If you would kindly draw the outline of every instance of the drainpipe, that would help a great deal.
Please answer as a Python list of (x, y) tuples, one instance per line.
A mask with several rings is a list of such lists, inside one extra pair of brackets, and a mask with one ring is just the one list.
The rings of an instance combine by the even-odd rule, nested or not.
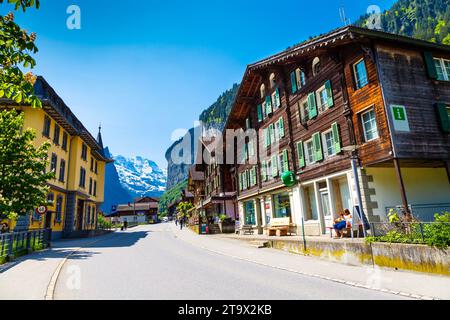
[[(366, 231), (363, 216), (364, 218), (364, 213), (362, 203), (362, 199), (359, 182), (359, 178), (357, 168), (357, 158), (356, 154), (352, 154), (351, 159), (351, 164), (354, 177), (354, 181), (355, 183), (357, 196), (359, 211), (358, 213), (360, 220), (363, 224), (363, 234), (365, 238), (366, 236)], [(353, 232), (352, 230), (352, 234), (353, 236)]]

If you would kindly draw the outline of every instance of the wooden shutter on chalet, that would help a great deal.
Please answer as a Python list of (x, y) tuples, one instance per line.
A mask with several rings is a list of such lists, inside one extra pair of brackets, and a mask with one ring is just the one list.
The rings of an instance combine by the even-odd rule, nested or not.
[(297, 91), (297, 85), (296, 72), (294, 71), (292, 72), (291, 72), (290, 76), (292, 89), (292, 93), (295, 94)]
[(242, 175), (243, 185), (243, 189), (247, 189), (247, 170), (243, 172)]
[(424, 55), (425, 63), (428, 75), (431, 79), (438, 79), (438, 77), (434, 60), (433, 56), (431, 52), (424, 52)]
[(335, 152), (336, 154), (341, 152), (341, 142), (340, 138), (338, 125), (337, 122), (333, 123), (332, 126), (333, 141)]
[(441, 126), (442, 130), (447, 133), (450, 133), (450, 117), (447, 105), (443, 103), (436, 103), (435, 106), (437, 113)]
[(259, 122), (263, 121), (263, 117), (264, 119), (263, 114), (262, 106), (260, 103), (257, 107), (257, 111), (258, 121)]
[(279, 120), (279, 126), (278, 124), (279, 130), (279, 138), (283, 138), (285, 136), (284, 121), (283, 117), (282, 116)]
[(278, 162), (277, 155), (272, 155), (271, 160), (272, 173), (272, 177), (277, 177), (278, 175)]
[(266, 147), (268, 147), (270, 144), (270, 138), (269, 133), (267, 128), (266, 128), (264, 129), (263, 129), (264, 145)]
[(312, 135), (313, 140), (314, 154), (314, 159), (315, 161), (319, 161), (323, 160), (323, 154), (321, 142), (321, 138), (320, 133), (316, 133)]
[(266, 161), (262, 161), (261, 168), (261, 175), (262, 181), (266, 181), (267, 179), (267, 165)]
[(290, 171), (289, 170), (289, 165), (288, 154), (287, 150), (283, 150), (282, 155), (283, 161), (283, 165), (282, 172)]
[(257, 183), (257, 178), (256, 171), (257, 173), (256, 166), (253, 166), (251, 170), (253, 179), (252, 184), (252, 186), (255, 186)]
[(333, 92), (332, 90), (331, 81), (329, 80), (327, 80), (325, 84), (325, 88), (327, 93), (327, 99), (328, 97), (327, 104), (329, 108), (330, 106), (330, 108), (334, 106)]
[(270, 139), (269, 141), (269, 145), (273, 142), (275, 141), (275, 130), (273, 122), (271, 125), (270, 123), (268, 130), (269, 128), (269, 135)]
[(272, 107), (271, 96), (266, 96), (266, 115), (268, 115), (272, 113)]
[(304, 142), (300, 141), (298, 142), (297, 143), (297, 154), (299, 163), (299, 167), (301, 168), (305, 167), (305, 161), (303, 147), (303, 143)]
[(276, 108), (279, 108), (281, 106), (281, 102), (279, 88), (277, 87), (275, 91), (275, 104)]
[(243, 189), (243, 182), (242, 173), (239, 173), (239, 190), (242, 191)]
[(308, 95), (308, 105), (309, 119), (312, 119), (316, 117), (317, 116), (317, 112), (316, 97), (314, 92), (313, 92)]

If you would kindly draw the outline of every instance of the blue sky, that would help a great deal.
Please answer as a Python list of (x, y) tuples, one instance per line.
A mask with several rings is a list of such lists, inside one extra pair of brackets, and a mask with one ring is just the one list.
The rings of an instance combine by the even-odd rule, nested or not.
[[(165, 168), (164, 152), (171, 142), (173, 130), (191, 127), (203, 109), (212, 104), (222, 92), (241, 80), (246, 65), (282, 50), (311, 36), (323, 33), (340, 26), (339, 7), (344, 5), (348, 17), (354, 22), (373, 3), (387, 10), (394, 0), (362, 0), (358, 1), (328, 0), (317, 1), (259, 0), (196, 0), (190, 1), (138, 0), (118, 1), (96, 0), (41, 0), (41, 9), (27, 11), (24, 15), (16, 13), (16, 20), (25, 30), (37, 32), (39, 52), (36, 57), (38, 64), (35, 72), (44, 76), (88, 129), (96, 136), (98, 124), (102, 123), (103, 140), (113, 153), (128, 156), (140, 155), (153, 160)], [(66, 27), (67, 7), (74, 4), (81, 8), (81, 30), (70, 30)], [(7, 7), (4, 3), (1, 7), (1, 13), (5, 13)]]

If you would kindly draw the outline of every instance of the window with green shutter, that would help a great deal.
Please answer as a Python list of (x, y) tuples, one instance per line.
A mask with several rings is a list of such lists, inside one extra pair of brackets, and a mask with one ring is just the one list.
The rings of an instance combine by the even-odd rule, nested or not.
[(257, 107), (257, 110), (258, 122), (264, 121), (262, 120), (264, 119), (262, 106), (260, 103)]
[(242, 175), (243, 185), (243, 189), (247, 189), (248, 182), (247, 177), (247, 170), (243, 172)]
[(243, 189), (243, 184), (242, 173), (239, 173), (238, 177), (239, 183), (239, 190), (242, 191)]
[(272, 107), (271, 96), (266, 96), (266, 102), (265, 100), (266, 108), (266, 115), (268, 115), (272, 113)]
[(252, 170), (251, 168), (253, 179), (252, 187), (253, 185), (254, 187), (257, 183), (257, 176), (256, 171), (257, 173), (256, 166), (253, 166)]
[(431, 79), (437, 79), (438, 77), (434, 60), (433, 56), (431, 52), (424, 52), (425, 63), (428, 75)]
[(323, 153), (322, 149), (321, 138), (320, 133), (316, 133), (311, 137), (313, 138), (314, 156), (314, 161), (319, 161), (323, 160)]
[(290, 76), (292, 89), (292, 93), (295, 94), (297, 91), (297, 85), (296, 72), (294, 71), (295, 72), (291, 72)]
[(278, 108), (281, 106), (281, 100), (280, 95), (279, 88), (276, 88), (275, 93), (275, 107)]
[(282, 155), (283, 164), (282, 167), (282, 172), (290, 171), (289, 170), (289, 165), (288, 154), (287, 150), (283, 150)]
[(333, 93), (332, 89), (331, 82), (330, 80), (327, 80), (325, 84), (325, 88), (327, 93), (327, 103), (328, 107), (333, 107), (334, 105)]
[(297, 154), (299, 163), (299, 167), (301, 168), (305, 167), (305, 162), (303, 146), (303, 142), (302, 141), (298, 141), (300, 142), (297, 142)]
[(339, 129), (337, 122), (336, 122), (332, 124), (333, 140), (335, 152), (337, 154), (341, 152), (341, 142), (340, 138)]
[(275, 138), (275, 130), (273, 122), (271, 125), (270, 123), (268, 130), (269, 128), (269, 134), (270, 140), (269, 145), (276, 141)]
[(442, 130), (447, 133), (450, 133), (450, 106), (447, 105), (443, 103), (436, 103), (435, 106), (439, 120)]
[(262, 161), (261, 166), (261, 175), (262, 181), (266, 181), (267, 179), (267, 163), (266, 161)]
[(309, 115), (309, 119), (312, 119), (316, 117), (317, 115), (317, 111), (316, 96), (314, 92), (308, 95), (308, 99)]
[(266, 128), (264, 129), (263, 130), (264, 146), (264, 147), (268, 147), (270, 144), (270, 138), (269, 133), (267, 128)]
[(272, 155), (271, 160), (271, 168), (272, 166), (271, 175), (273, 177), (277, 177), (278, 175), (278, 162), (277, 155)]
[(284, 121), (283, 117), (281, 117), (278, 122), (279, 136), (281, 138), (283, 138), (285, 136)]

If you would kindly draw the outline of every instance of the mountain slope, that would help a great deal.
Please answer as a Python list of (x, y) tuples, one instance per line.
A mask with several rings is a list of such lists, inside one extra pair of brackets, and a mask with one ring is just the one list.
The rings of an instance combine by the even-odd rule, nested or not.
[[(114, 163), (107, 163), (105, 171), (105, 179), (104, 202), (102, 205), (102, 211), (106, 213), (110, 213), (113, 205), (130, 202), (133, 198), (129, 192), (122, 186), (119, 176)], [(111, 154), (107, 146), (104, 150), (105, 155), (107, 158), (111, 158)]]
[[(450, 45), (450, 0), (399, 0), (388, 10), (382, 13), (381, 18), (382, 29), (387, 32), (408, 36), (433, 42), (446, 44)], [(371, 23), (367, 14), (354, 23), (358, 26), (366, 27)]]
[(159, 197), (165, 191), (166, 181), (166, 174), (165, 170), (161, 170), (156, 163), (140, 156), (128, 158), (121, 155), (113, 156), (115, 161), (114, 163), (122, 186), (126, 191), (134, 197), (153, 196)]

